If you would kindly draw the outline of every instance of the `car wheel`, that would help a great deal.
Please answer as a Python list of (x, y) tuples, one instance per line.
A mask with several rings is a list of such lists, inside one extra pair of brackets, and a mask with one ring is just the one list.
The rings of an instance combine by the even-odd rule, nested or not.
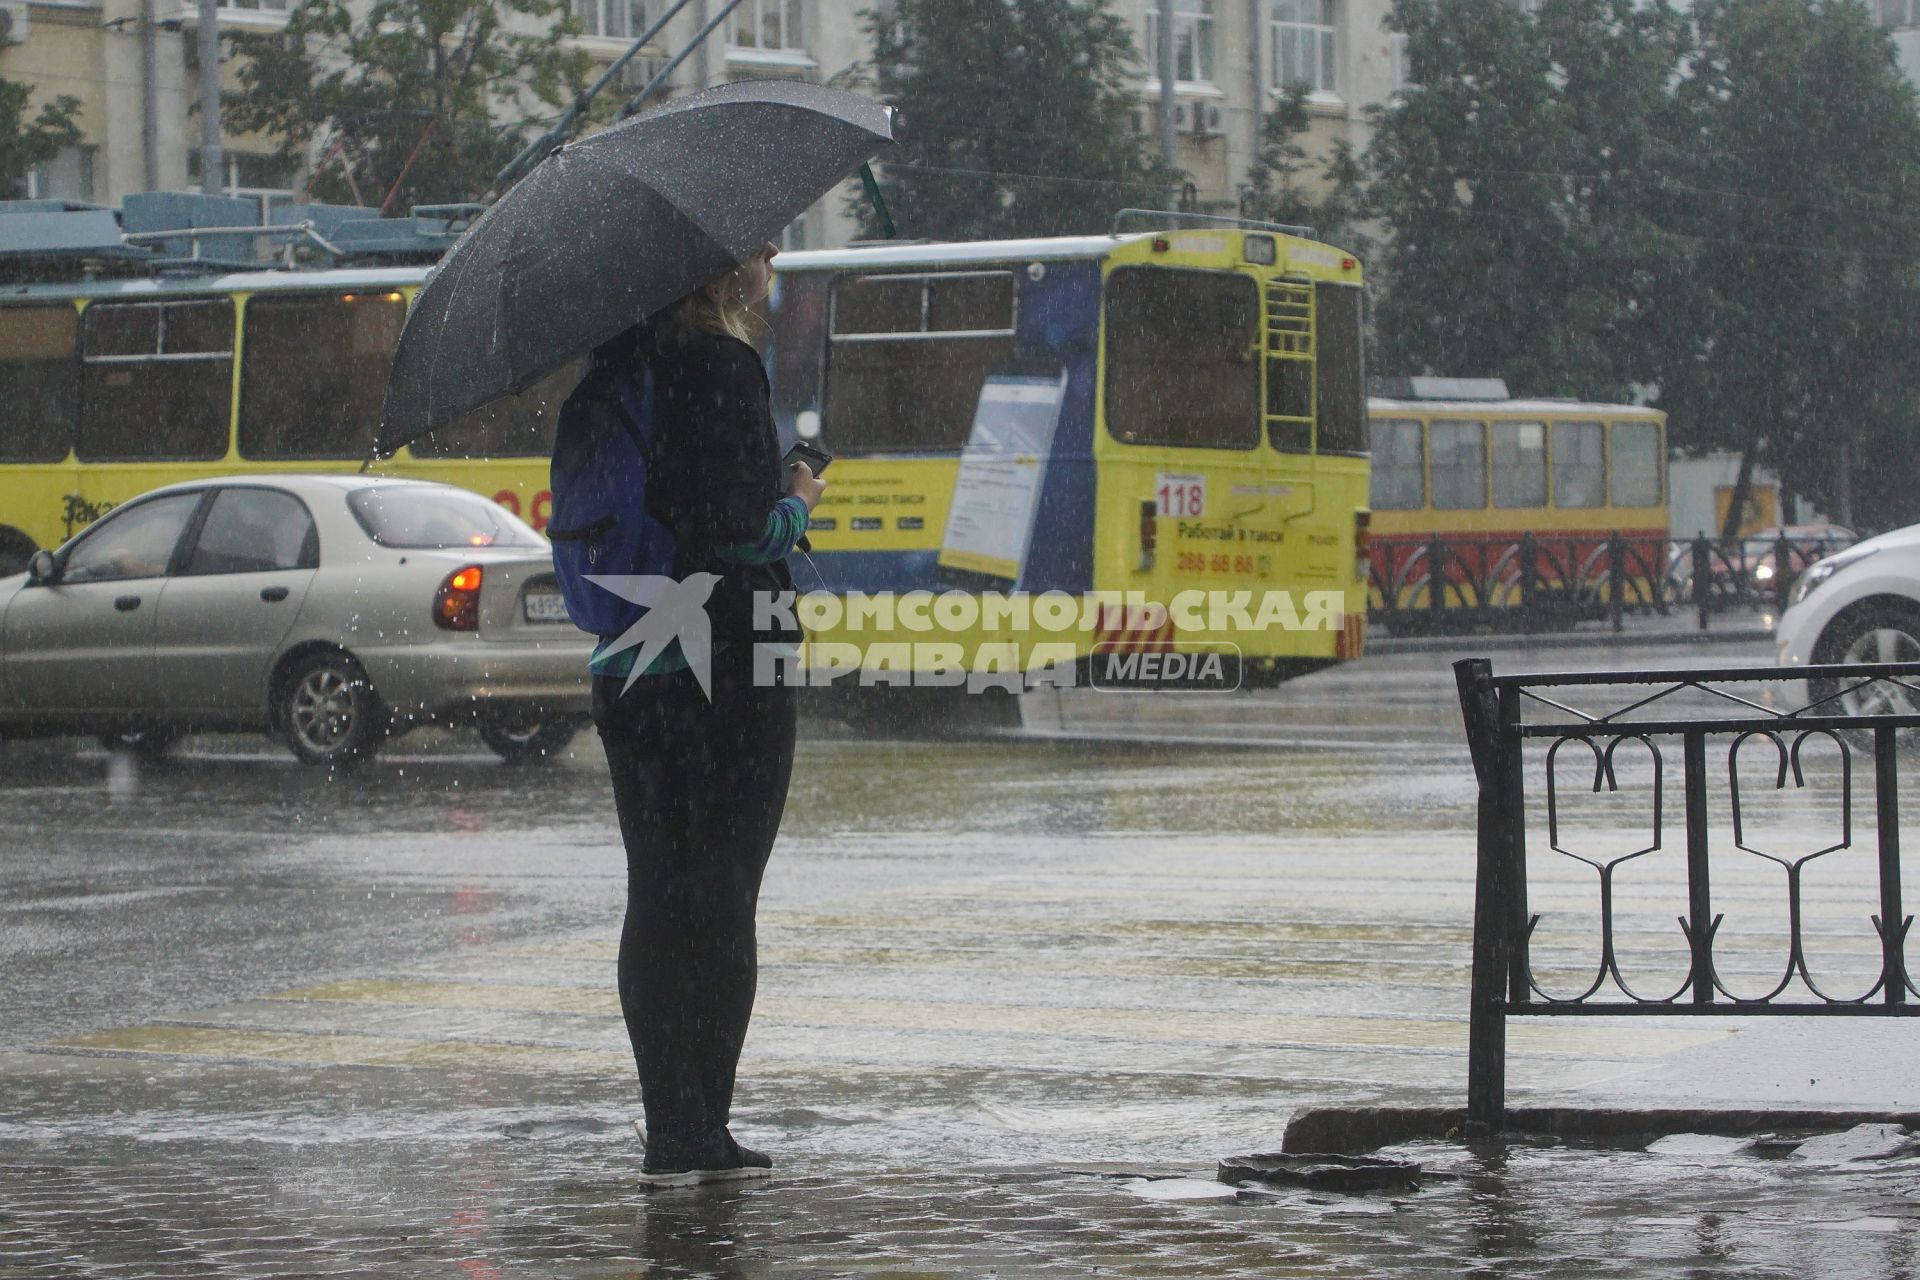
[(371, 754), (388, 732), (387, 716), (361, 666), (350, 656), (337, 650), (312, 653), (294, 662), (277, 685), (275, 719), (292, 750), (305, 764), (332, 765), (349, 763)]
[[(1866, 601), (1840, 614), (1821, 635), (1814, 648), (1815, 663), (1887, 663), (1920, 661), (1920, 606), (1890, 597)], [(1807, 682), (1814, 702), (1830, 700), (1821, 710), (1840, 715), (1920, 714), (1920, 698), (1903, 686), (1881, 681), (1854, 687), (1859, 682), (1817, 677)]]
[(110, 752), (128, 752), (141, 759), (154, 760), (164, 757), (180, 736), (170, 730), (127, 728), (118, 731), (100, 734), (97, 739), (100, 746)]
[(578, 716), (557, 717), (537, 711), (513, 711), (491, 710), (482, 714), (478, 721), (479, 732), (486, 745), (508, 763), (529, 763), (539, 761), (564, 750), (586, 721)]

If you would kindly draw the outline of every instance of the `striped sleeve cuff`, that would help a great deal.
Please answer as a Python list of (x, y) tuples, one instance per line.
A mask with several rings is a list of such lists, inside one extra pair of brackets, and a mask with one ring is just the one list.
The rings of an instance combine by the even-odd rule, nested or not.
[(723, 559), (742, 564), (767, 564), (787, 557), (805, 533), (808, 525), (808, 512), (804, 503), (796, 496), (786, 496), (775, 504), (759, 537), (753, 541), (716, 548), (715, 554)]

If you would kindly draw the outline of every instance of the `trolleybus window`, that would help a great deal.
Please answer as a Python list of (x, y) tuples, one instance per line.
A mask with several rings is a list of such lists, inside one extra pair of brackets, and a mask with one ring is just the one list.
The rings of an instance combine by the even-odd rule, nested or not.
[(360, 293), (261, 295), (248, 299), (245, 312), (239, 445), (242, 456), (255, 459), (362, 459), (369, 454), (377, 426), (381, 402), (406, 311), (404, 296), (395, 290)]
[(1258, 288), (1250, 277), (1229, 273), (1142, 267), (1114, 269), (1106, 285), (1105, 417), (1111, 434), (1124, 443), (1250, 449), (1259, 444), (1261, 428), (1259, 365), (1254, 356), (1260, 316)]
[(1437, 420), (1430, 424), (1431, 487), (1433, 508), (1454, 510), (1483, 509), (1486, 505), (1486, 464), (1485, 423)]
[(1554, 422), (1552, 429), (1552, 464), (1554, 476), (1554, 504), (1563, 508), (1588, 508), (1602, 506), (1605, 500), (1605, 466), (1602, 423), (1596, 422), (1563, 422)]
[(408, 446), (416, 457), (476, 458), (543, 457), (551, 455), (560, 409), (582, 376), (581, 366), (569, 363), (540, 380), (521, 393), (495, 400), (458, 418)]
[(1358, 288), (1321, 283), (1315, 287), (1315, 347), (1318, 382), (1318, 447), (1321, 452), (1360, 453), (1366, 451), (1365, 380), (1363, 354), (1363, 292)]
[(1661, 499), (1661, 431), (1658, 423), (1649, 421), (1619, 421), (1611, 424), (1611, 497), (1613, 505), (1635, 507), (1657, 506)]
[(1496, 508), (1545, 507), (1547, 498), (1546, 449), (1546, 429), (1543, 423), (1498, 421), (1492, 424), (1493, 445), (1492, 502)]
[(826, 416), (828, 445), (839, 451), (957, 451), (965, 445), (984, 380), (989, 373), (1011, 363), (1015, 328), (1015, 284), (1011, 271), (964, 271), (938, 274), (849, 276), (834, 281), (830, 303)]
[(231, 299), (154, 302), (97, 302), (82, 312), (83, 357), (82, 403), (76, 451), (82, 460), (204, 460), (224, 457), (228, 450), (231, 407), (234, 311)]
[(58, 461), (66, 457), (72, 444), (78, 381), (76, 359), (77, 311), (65, 302), (49, 305), (0, 308), (0, 462)]
[(1425, 454), (1421, 422), (1413, 419), (1382, 419), (1371, 423), (1372, 464), (1370, 506), (1380, 510), (1414, 510), (1425, 506)]

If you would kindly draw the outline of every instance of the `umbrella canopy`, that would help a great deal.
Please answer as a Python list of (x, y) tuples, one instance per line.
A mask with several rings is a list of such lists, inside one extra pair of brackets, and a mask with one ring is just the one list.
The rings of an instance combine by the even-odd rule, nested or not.
[(382, 456), (481, 405), (524, 388), (744, 260), (891, 140), (891, 109), (854, 93), (796, 81), (737, 82), (689, 96), (562, 147), (476, 220), (430, 275), (409, 312), (390, 377), (376, 450)]

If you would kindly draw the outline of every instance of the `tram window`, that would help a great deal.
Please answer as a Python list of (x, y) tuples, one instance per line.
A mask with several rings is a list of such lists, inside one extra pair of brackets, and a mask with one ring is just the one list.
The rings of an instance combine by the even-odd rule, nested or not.
[(1318, 368), (1318, 447), (1321, 452), (1360, 453), (1366, 449), (1366, 423), (1362, 291), (1357, 287), (1321, 284), (1315, 287), (1315, 344)]
[(1632, 507), (1657, 506), (1661, 499), (1661, 429), (1656, 421), (1619, 421), (1611, 424), (1611, 498), (1613, 505)]
[(1436, 420), (1429, 427), (1432, 506), (1436, 509), (1459, 510), (1483, 509), (1486, 505), (1486, 461), (1485, 424), (1481, 422)]
[(1259, 366), (1254, 354), (1260, 316), (1257, 286), (1251, 277), (1222, 272), (1137, 267), (1114, 270), (1107, 281), (1105, 414), (1112, 436), (1125, 443), (1248, 449), (1259, 444), (1261, 428)]
[(98, 302), (82, 312), (82, 390), (77, 452), (82, 460), (206, 460), (226, 456), (231, 410), (234, 308), (229, 298), (153, 302)]
[(1500, 508), (1545, 507), (1547, 500), (1546, 450), (1545, 425), (1538, 422), (1503, 422), (1492, 423), (1493, 462), (1492, 481), (1494, 507)]
[(347, 294), (256, 295), (246, 303), (239, 441), (241, 455), (256, 459), (366, 458), (374, 441), (382, 399), (407, 308), (403, 297), (397, 290)]
[(1602, 424), (1598, 422), (1562, 422), (1554, 422), (1552, 429), (1552, 458), (1554, 502), (1558, 508), (1588, 508), (1602, 506), (1605, 501), (1605, 467)]
[(76, 362), (77, 312), (72, 305), (63, 302), (51, 306), (0, 307), (0, 462), (58, 461), (65, 458), (71, 449), (78, 384), (78, 367)]
[(468, 458), (543, 457), (551, 454), (560, 409), (583, 375), (580, 366), (570, 363), (541, 379), (521, 393), (492, 401), (413, 442), (409, 447), (416, 457)]
[(1011, 271), (976, 271), (909, 275), (845, 276), (834, 281), (830, 304), (833, 321), (828, 350), (825, 445), (837, 451), (959, 451), (967, 442), (982, 386), (989, 373), (1013, 363), (1016, 289)]
[(1425, 506), (1425, 461), (1421, 422), (1413, 419), (1382, 419), (1371, 422), (1372, 462), (1370, 504), (1375, 510), (1414, 510)]

